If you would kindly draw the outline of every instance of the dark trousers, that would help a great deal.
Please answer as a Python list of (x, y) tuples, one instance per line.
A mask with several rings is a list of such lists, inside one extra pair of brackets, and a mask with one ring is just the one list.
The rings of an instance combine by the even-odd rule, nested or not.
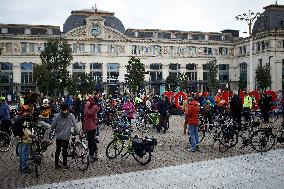
[(162, 128), (163, 128), (165, 132), (165, 130), (168, 118), (167, 115), (162, 115), (160, 114), (159, 120), (159, 124), (157, 128), (157, 130), (159, 133)]
[(269, 111), (263, 110), (261, 110), (261, 112), (263, 116), (264, 122), (267, 123), (269, 122)]
[(90, 156), (94, 156), (95, 151), (97, 151), (96, 136), (96, 129), (94, 129), (86, 132), (87, 136), (88, 146), (89, 150), (89, 154)]
[(10, 130), (12, 124), (11, 120), (2, 120), (1, 124), (0, 128), (1, 126), (0, 131), (1, 131), (5, 132), (10, 135), (12, 134)]
[(67, 164), (67, 158), (68, 154), (67, 149), (68, 151), (69, 140), (66, 140), (56, 139), (56, 145), (55, 160), (55, 166), (58, 166), (59, 162), (59, 156), (62, 149), (63, 162), (63, 166), (66, 166)]
[(232, 113), (232, 117), (234, 121), (238, 123), (240, 126), (241, 122), (241, 113), (237, 112), (239, 113)]

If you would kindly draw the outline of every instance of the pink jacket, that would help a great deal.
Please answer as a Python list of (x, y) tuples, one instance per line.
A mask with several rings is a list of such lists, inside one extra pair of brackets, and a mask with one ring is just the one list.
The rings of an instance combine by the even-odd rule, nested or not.
[(123, 107), (123, 111), (124, 109), (127, 113), (127, 117), (132, 118), (134, 118), (135, 107), (134, 106), (131, 102), (128, 102), (124, 103)]
[(85, 106), (84, 111), (84, 120), (83, 129), (84, 131), (88, 131), (93, 130), (97, 128), (97, 121), (98, 123), (97, 112), (99, 111), (99, 107), (96, 105), (94, 104), (92, 107), (91, 105), (87, 103)]

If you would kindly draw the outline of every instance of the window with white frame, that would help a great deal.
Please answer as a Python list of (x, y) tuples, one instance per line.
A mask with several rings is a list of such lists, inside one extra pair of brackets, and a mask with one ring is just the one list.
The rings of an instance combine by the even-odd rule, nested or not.
[(186, 64), (186, 75), (188, 78), (188, 80), (195, 80), (196, 82), (197, 78), (197, 65), (193, 63), (188, 63), (190, 64)]
[(20, 64), (21, 70), (21, 83), (23, 83), (28, 84), (33, 83), (33, 68), (34, 64), (30, 62), (25, 62)]
[(181, 74), (180, 71), (180, 64), (175, 63), (171, 63), (170, 65), (169, 63), (169, 75), (173, 75), (177, 77), (178, 78), (179, 78)]

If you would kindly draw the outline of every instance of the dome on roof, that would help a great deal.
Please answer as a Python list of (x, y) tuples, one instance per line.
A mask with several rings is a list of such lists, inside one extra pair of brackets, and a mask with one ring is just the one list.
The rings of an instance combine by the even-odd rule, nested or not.
[(78, 27), (80, 27), (86, 25), (86, 18), (94, 14), (101, 16), (105, 19), (104, 25), (112, 28), (124, 34), (125, 32), (125, 28), (121, 21), (117, 18), (114, 15), (114, 13), (103, 11), (95, 11), (92, 9), (82, 9), (84, 10), (76, 11), (72, 11), (71, 14), (66, 20), (63, 26), (63, 33), (66, 33)]
[(275, 29), (275, 27), (279, 28), (283, 28), (284, 8), (284, 6), (282, 5), (270, 5), (266, 7), (264, 7), (265, 11), (262, 13), (260, 17), (258, 17), (254, 24), (252, 31), (253, 35), (254, 34)]

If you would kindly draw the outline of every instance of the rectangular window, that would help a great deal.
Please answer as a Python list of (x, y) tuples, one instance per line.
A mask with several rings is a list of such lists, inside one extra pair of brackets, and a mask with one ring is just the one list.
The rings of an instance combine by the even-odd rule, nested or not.
[(21, 52), (23, 53), (27, 53), (27, 43), (21, 43)]
[(258, 66), (262, 66), (262, 59), (258, 59)]
[(228, 82), (229, 80), (229, 64), (220, 64), (219, 67), (219, 81), (224, 82)]
[(35, 44), (33, 43), (29, 43), (29, 49), (30, 53), (34, 53), (35, 51)]
[(81, 43), (80, 45), (79, 43), (79, 49), (78, 49), (80, 53), (84, 53), (85, 51), (85, 44)]
[(72, 45), (72, 51), (73, 53), (77, 53), (78, 49), (78, 44), (76, 43)]

